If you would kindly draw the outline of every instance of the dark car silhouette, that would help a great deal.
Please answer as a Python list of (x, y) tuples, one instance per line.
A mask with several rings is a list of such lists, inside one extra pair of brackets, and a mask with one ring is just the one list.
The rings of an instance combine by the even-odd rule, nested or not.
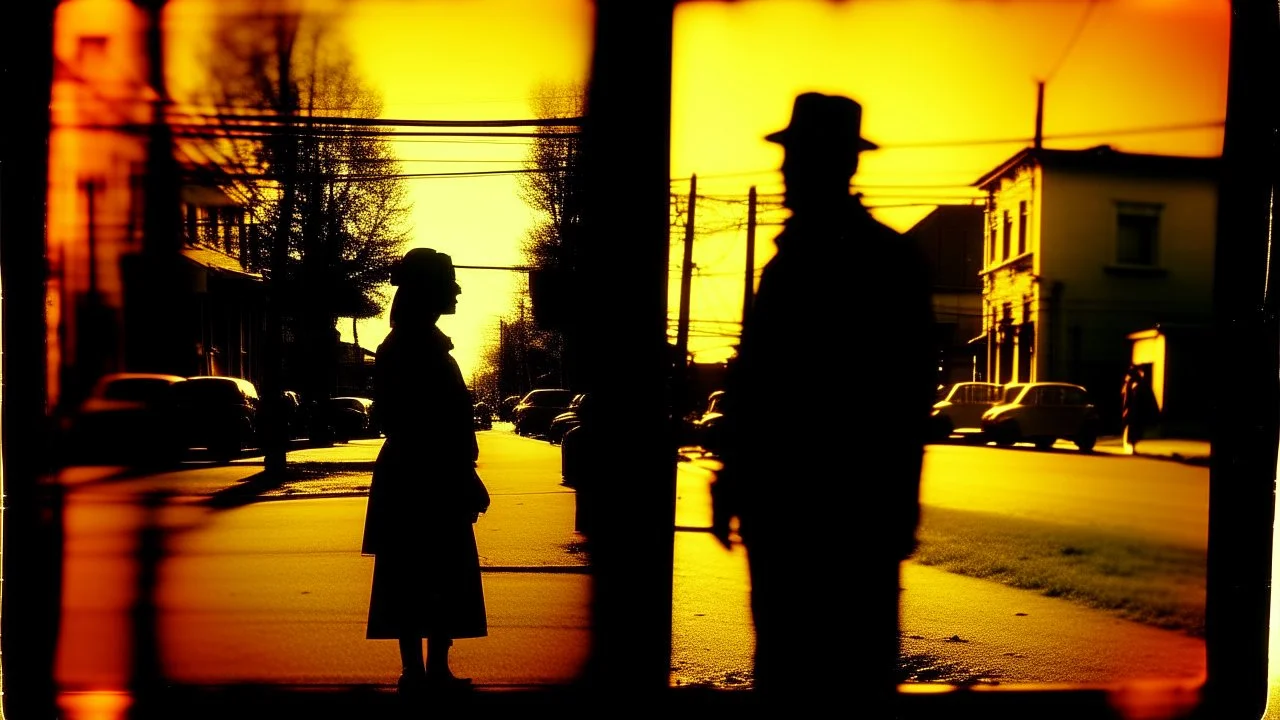
[(104, 375), (96, 382), (89, 396), (78, 408), (70, 423), (67, 435), (68, 459), (76, 463), (122, 463), (126, 464), (161, 463), (171, 459), (168, 453), (173, 449), (170, 440), (171, 386), (186, 379), (177, 375), (154, 373), (119, 372)]
[(986, 411), (1001, 401), (1004, 391), (999, 383), (971, 381), (954, 383), (942, 389), (940, 398), (933, 406), (931, 417), (932, 441), (944, 442), (958, 434), (962, 439), (972, 442), (982, 440), (981, 418)]
[(227, 376), (193, 376), (171, 386), (174, 437), (179, 449), (201, 451), (220, 460), (229, 459), (258, 444), (257, 428), (260, 399), (256, 386), (247, 379)]
[(355, 396), (341, 396), (326, 399), (320, 404), (328, 426), (332, 431), (334, 438), (341, 443), (352, 439), (375, 438), (381, 434), (376, 422), (371, 398)]
[(493, 421), (493, 414), (492, 410), (487, 403), (481, 401), (473, 404), (473, 428), (479, 430), (487, 430), (492, 429)]
[(1095, 446), (1099, 429), (1099, 417), (1098, 412), (1087, 390), (1079, 385), (1060, 382), (1034, 382), (1007, 385), (1003, 402), (992, 407), (981, 418), (983, 435), (1004, 448), (1020, 442), (1030, 442), (1042, 450), (1051, 449), (1058, 439), (1071, 441), (1083, 452), (1090, 452)]
[(725, 390), (717, 390), (709, 394), (706, 407), (700, 416), (692, 422), (690, 430), (692, 442), (706, 452), (713, 455), (718, 454), (721, 449), (721, 427), (725, 394)]
[(567, 410), (575, 394), (570, 390), (558, 388), (546, 388), (529, 391), (513, 408), (512, 418), (517, 434), (527, 436), (545, 436), (552, 421), (559, 414)]
[(578, 410), (585, 398), (585, 394), (578, 394), (573, 397), (568, 408), (554, 417), (547, 428), (546, 439), (553, 444), (558, 444), (569, 430), (579, 424), (580, 420)]

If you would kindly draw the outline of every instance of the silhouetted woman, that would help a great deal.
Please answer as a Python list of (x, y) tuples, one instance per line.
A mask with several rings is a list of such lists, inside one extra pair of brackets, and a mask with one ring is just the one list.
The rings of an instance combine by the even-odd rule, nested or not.
[[(386, 438), (372, 476), (361, 552), (375, 558), (366, 638), (398, 640), (402, 666), (399, 688), (405, 693), (434, 688), (466, 688), (471, 679), (454, 677), (447, 658), (454, 639), (487, 636), (487, 619), (473, 524), (489, 503), (475, 470), (478, 456), (470, 395), (451, 352), (452, 342), (435, 325), (441, 315), (454, 313), (460, 288), (449, 256), (423, 247), (409, 251), (391, 274), (397, 288), (390, 313), (391, 331), (376, 352), (375, 398)], [(424, 668), (423, 638), (427, 646)]]
[(1123, 443), (1127, 452), (1132, 453), (1136, 451), (1136, 445), (1158, 421), (1160, 410), (1149, 376), (1143, 366), (1133, 365), (1127, 372), (1123, 389), (1122, 404)]

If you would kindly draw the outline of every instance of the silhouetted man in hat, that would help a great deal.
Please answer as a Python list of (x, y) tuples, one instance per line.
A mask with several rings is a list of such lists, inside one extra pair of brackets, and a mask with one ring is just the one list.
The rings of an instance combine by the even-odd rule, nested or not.
[(792, 703), (825, 695), (857, 695), (860, 707), (881, 708), (897, 696), (899, 563), (913, 552), (919, 513), (920, 473), (937, 378), (930, 279), (925, 259), (905, 237), (872, 217), (849, 187), (861, 153), (878, 147), (861, 136), (861, 105), (847, 98), (807, 92), (796, 98), (789, 126), (765, 138), (783, 147), (784, 204), (792, 213), (775, 241), (776, 253), (765, 265), (726, 384), (724, 465), (713, 487), (713, 533), (730, 548), (734, 518), (749, 561), (752, 610), (756, 633), (755, 688), (759, 698)]

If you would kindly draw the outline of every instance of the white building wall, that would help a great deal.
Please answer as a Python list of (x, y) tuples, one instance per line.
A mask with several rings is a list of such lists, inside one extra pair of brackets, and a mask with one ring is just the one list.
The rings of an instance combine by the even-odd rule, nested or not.
[[(1197, 323), (1210, 321), (1217, 190), (1212, 179), (1142, 178), (1048, 170), (1041, 180), (1039, 273), (1043, 290), (1059, 289), (1057, 305), (1046, 300), (1048, 332), (1040, 335), (1044, 379), (1078, 382), (1089, 388), (1109, 412), (1116, 403), (1130, 353), (1129, 334), (1162, 323)], [(1117, 263), (1117, 203), (1150, 203), (1160, 207), (1156, 262), (1152, 268), (1128, 266)]]
[[(1210, 179), (1126, 178), (1101, 175), (1049, 171), (1043, 181), (1043, 239), (1039, 258), (1042, 274), (1064, 282), (1075, 299), (1105, 304), (1111, 312), (1146, 312), (1203, 315), (1211, 310), (1217, 189)], [(1117, 234), (1117, 206), (1121, 202), (1160, 204), (1157, 266), (1163, 273), (1146, 275), (1127, 271), (1116, 262)]]
[[(1042, 373), (1037, 366), (1038, 348), (1029, 355), (1031, 367), (1023, 367), (1029, 356), (1019, 351), (1020, 338), (1014, 338), (1011, 351), (1003, 351), (998, 326), (1006, 303), (1010, 306), (1014, 328), (1023, 323), (1025, 306), (1029, 303), (1036, 327), (1037, 343), (1043, 325), (1040, 317), (1040, 288), (1035, 278), (1039, 275), (1040, 182), (1038, 169), (1023, 165), (1011, 177), (1002, 179), (988, 210), (987, 237), (985, 244), (984, 323), (989, 345), (988, 375), (998, 381), (1019, 378), (1034, 380)], [(1023, 202), (1026, 208), (1025, 223), (1022, 219)], [(1007, 226), (1004, 220), (1007, 212), (1010, 220)], [(1005, 233), (1009, 234), (1006, 253)]]

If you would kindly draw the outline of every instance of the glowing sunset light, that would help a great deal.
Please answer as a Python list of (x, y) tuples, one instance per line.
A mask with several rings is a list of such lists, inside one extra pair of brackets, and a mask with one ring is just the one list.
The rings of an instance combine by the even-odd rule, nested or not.
[[(884, 148), (865, 155), (855, 182), (884, 221), (906, 230), (938, 203), (976, 198), (972, 181), (1031, 142), (1035, 127), (1038, 80), (1045, 83), (1043, 130), (1048, 147), (1079, 148), (1108, 143), (1123, 151), (1197, 155), (1219, 154), (1225, 105), (1228, 2), (1122, 0), (1115, 2), (955, 2), (947, 0), (854, 3), (702, 0), (678, 3), (675, 9), (671, 141), (672, 193), (681, 196), (696, 172), (701, 193), (736, 198), (737, 205), (705, 209), (696, 244), (692, 315), (725, 331), (689, 338), (700, 361), (728, 355), (740, 316), (746, 194), (753, 184), (762, 196), (755, 265), (766, 262), (780, 214), (768, 196), (779, 191), (779, 151), (761, 138), (786, 122), (793, 95), (811, 89), (854, 95), (866, 108), (864, 130)], [(305, 3), (298, 7), (333, 11), (362, 77), (382, 95), (384, 118), (456, 120), (532, 118), (532, 97), (543, 84), (583, 84), (589, 71), (593, 10), (588, 0), (478, 2), (375, 0), (361, 3)], [(397, 138), (396, 148), (414, 205), (412, 243), (449, 251), (459, 265), (512, 266), (521, 264), (520, 242), (535, 216), (519, 198), (516, 176), (422, 177), (447, 172), (497, 171), (522, 168), (528, 141), (520, 138), (434, 138)], [(473, 370), (484, 345), (493, 341), (498, 317), (515, 312), (514, 297), (524, 280), (517, 272), (463, 270), (459, 314), (442, 322), (465, 374)], [(170, 30), (172, 63), (192, 78), (211, 6), (203, 0), (173, 0), (165, 13)], [(374, 348), (388, 328), (384, 317), (359, 322), (360, 344)], [(671, 318), (678, 307), (680, 252), (675, 248), (671, 273)], [(345, 340), (352, 340), (350, 321), (339, 323)], [(727, 223), (733, 232), (712, 232)]]
[[(963, 203), (979, 197), (972, 183), (1032, 142), (1036, 126), (1037, 82), (1044, 82), (1044, 146), (1069, 150), (1108, 143), (1120, 151), (1199, 156), (1220, 155), (1225, 111), (1229, 2), (1122, 0), (1118, 2), (954, 2), (947, 0), (833, 3), (756, 1), (752, 2), (688, 2), (677, 5), (674, 37), (671, 192), (688, 193), (688, 177), (698, 175), (698, 193), (722, 198), (697, 208), (709, 228), (735, 224), (729, 231), (700, 235), (695, 245), (692, 317), (725, 331), (720, 337), (691, 337), (690, 346), (708, 359), (729, 354), (741, 312), (748, 189), (754, 185), (762, 197), (754, 265), (759, 269), (772, 253), (771, 240), (784, 213), (769, 203), (779, 191), (781, 151), (762, 136), (786, 124), (793, 96), (809, 89), (852, 96), (864, 105), (864, 134), (882, 147), (863, 155), (854, 183), (881, 221), (906, 231), (939, 203)], [(672, 309), (678, 298), (678, 268), (673, 268)]]

